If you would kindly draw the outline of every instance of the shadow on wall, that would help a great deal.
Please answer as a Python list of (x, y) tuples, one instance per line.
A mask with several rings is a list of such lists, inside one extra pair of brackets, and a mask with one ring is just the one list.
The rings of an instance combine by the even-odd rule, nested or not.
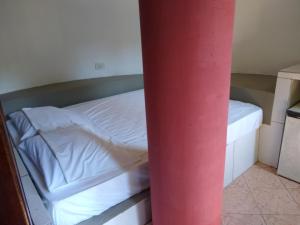
[(280, 0), (236, 0), (236, 6), (235, 29), (234, 39), (233, 58), (233, 72), (238, 73), (277, 75), (278, 71), (293, 64), (299, 63), (300, 59), (300, 28), (299, 24), (300, 18), (300, 0), (294, 0), (284, 1)]
[[(78, 0), (42, 0), (38, 1), (32, 0), (28, 1), (2, 0), (0, 10), (0, 21), (1, 26), (0, 41), (0, 94), (12, 91), (50, 83), (89, 78), (109, 75), (138, 74), (142, 73), (138, 0), (88, 0), (84, 1)], [(96, 69), (95, 63), (103, 65), (100, 69)]]

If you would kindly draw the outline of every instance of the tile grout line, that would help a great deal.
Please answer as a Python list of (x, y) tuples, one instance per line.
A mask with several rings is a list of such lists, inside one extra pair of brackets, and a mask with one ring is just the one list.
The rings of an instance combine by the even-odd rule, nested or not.
[(296, 214), (286, 214), (288, 213), (283, 214), (269, 213), (260, 214), (254, 213), (242, 213), (238, 212), (240, 213), (226, 213), (226, 215), (253, 215), (268, 216), (277, 216), (275, 215), (281, 216), (285, 216), (283, 215), (290, 216), (299, 216), (300, 218), (300, 215)]
[(268, 225), (267, 221), (265, 219), (261, 209), (258, 204), (254, 194), (252, 190), (253, 189), (249, 187), (251, 186), (249, 185), (247, 180), (244, 176), (243, 179), (244, 179), (247, 186), (251, 194), (251, 195), (253, 198), (255, 202), (256, 206), (259, 210), (260, 214), (258, 214), (262, 219), (264, 221), (265, 225)]
[[(246, 178), (247, 177), (243, 177), (243, 179), (244, 179), (247, 186), (250, 191), (253, 198), (255, 202), (256, 206), (259, 210), (260, 212), (259, 216), (261, 217), (265, 224), (265, 225), (269, 225), (268, 224), (264, 216), (266, 215), (264, 214), (263, 213), (261, 208), (260, 208), (256, 198), (251, 187), (250, 186)], [(262, 168), (260, 167), (260, 169), (264, 169)], [(273, 214), (276, 215), (278, 214)]]
[[(284, 183), (283, 185), (287, 192), (290, 197), (295, 204), (296, 202), (296, 204), (299, 208), (300, 210), (300, 205), (296, 200), (292, 194), (291, 195), (290, 190), (296, 190), (300, 188), (289, 188), (285, 187)], [(281, 180), (280, 182), (282, 183)], [(300, 216), (300, 213), (299, 214)]]
[[(298, 203), (290, 192), (290, 190), (296, 189), (300, 189), (300, 188), (290, 188), (290, 189), (286, 187), (282, 181), (280, 180), (282, 179), (279, 179), (282, 184), (287, 192), (288, 192), (288, 194), (293, 201), (295, 203), (296, 203), (299, 208), (300, 208), (300, 204)], [(300, 213), (299, 214), (300, 216)]]
[[(240, 176), (243, 181), (244, 179), (244, 185), (245, 183), (244, 189), (248, 189), (249, 195), (253, 198), (255, 207), (256, 207), (258, 212), (256, 213), (251, 213), (238, 212), (231, 211), (224, 214), (222, 215), (227, 216), (225, 215), (232, 216), (236, 215), (243, 216), (257, 216), (257, 218), (260, 218), (265, 225), (270, 225), (268, 222), (268, 216), (272, 216), (270, 218), (274, 217), (275, 218), (278, 216), (296, 217), (300, 217), (300, 205), (293, 196), (290, 191), (293, 190), (300, 190), (300, 187), (293, 188), (289, 188), (284, 184), (284, 180), (274, 172), (273, 168), (268, 166), (264, 167), (257, 165), (258, 166), (260, 170), (265, 170), (265, 171), (274, 175), (281, 185), (275, 188), (269, 187), (259, 187), (252, 186), (248, 179), (248, 176), (244, 173)], [(253, 193), (257, 190), (258, 192), (261, 189), (269, 190), (268, 189), (274, 190), (283, 190), (287, 192), (287, 196), (290, 198), (291, 202), (295, 203), (297, 205), (299, 209), (299, 214), (297, 209), (295, 213), (284, 213), (278, 212), (264, 213), (264, 211), (260, 206), (256, 197), (258, 197)], [(230, 187), (231, 185), (227, 186)]]
[(248, 188), (251, 194), (251, 195), (253, 198), (255, 202), (256, 207), (259, 209), (260, 213), (260, 215), (262, 215), (262, 211), (258, 204), (258, 203), (252, 190), (252, 189), (249, 184), (245, 176), (243, 174), (243, 178), (245, 181), (246, 185)]

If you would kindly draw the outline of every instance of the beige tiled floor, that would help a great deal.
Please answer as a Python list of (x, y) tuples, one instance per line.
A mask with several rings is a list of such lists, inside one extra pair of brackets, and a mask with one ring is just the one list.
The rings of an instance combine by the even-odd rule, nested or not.
[(277, 176), (275, 170), (262, 164), (258, 164), (250, 168), (250, 169), (224, 190), (223, 213), (223, 225), (300, 225), (300, 184), (291, 181), (281, 177)]
[(247, 171), (232, 184), (224, 189), (223, 212), (223, 225), (300, 225), (300, 184), (294, 182), (276, 175), (275, 169), (261, 164), (256, 164)]

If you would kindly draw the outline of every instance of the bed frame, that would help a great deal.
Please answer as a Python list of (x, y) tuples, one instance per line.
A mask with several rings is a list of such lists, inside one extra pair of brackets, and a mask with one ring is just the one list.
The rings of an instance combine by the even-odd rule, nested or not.
[[(0, 180), (2, 185), (0, 185), (0, 193), (4, 194), (11, 193), (5, 207), (0, 212), (1, 220), (2, 224), (31, 225), (50, 225), (51, 221), (50, 217), (47, 213), (37, 192), (25, 168), (16, 151), (11, 144), (7, 134), (5, 123), (5, 117), (11, 112), (17, 111), (24, 107), (33, 107), (49, 105), (60, 107), (109, 96), (136, 90), (143, 88), (143, 77), (140, 75), (128, 75), (98, 78), (47, 85), (0, 95), (1, 104), (3, 111), (1, 109), (0, 126)], [(110, 225), (123, 225), (124, 218), (131, 219), (130, 225), (140, 225), (145, 224), (150, 220), (151, 216), (149, 191), (146, 191), (108, 210), (102, 214), (80, 224), (81, 225), (97, 225), (101, 224)], [(257, 146), (259, 129), (251, 133), (228, 145), (227, 146), (225, 178), (225, 186), (232, 182), (232, 181), (257, 161)], [(232, 79), (231, 98), (246, 102), (256, 103), (256, 99), (262, 99), (261, 96), (266, 96), (269, 92), (259, 92), (251, 87), (252, 82), (242, 82), (248, 76), (242, 76), (234, 75)], [(258, 101), (257, 105), (261, 106), (264, 111), (268, 112), (273, 103), (268, 96), (264, 101)], [(267, 112), (264, 118), (264, 122), (269, 123), (270, 116)], [(31, 209), (40, 209), (35, 212)]]
[(224, 182), (224, 188), (230, 184), (241, 175), (245, 172), (258, 161), (259, 142), (259, 138), (260, 128), (257, 129), (241, 137), (232, 143), (226, 145), (226, 151), (225, 167)]
[[(42, 86), (0, 95), (1, 105), (0, 130), (0, 180), (2, 185), (0, 187), (0, 193), (10, 193), (6, 206), (0, 210), (1, 224), (13, 225), (52, 225), (51, 218), (44, 206), (23, 163), (14, 147), (8, 135), (6, 127), (6, 116), (10, 113), (21, 109), (24, 107), (33, 107), (49, 105), (62, 107), (82, 102), (110, 96), (136, 90), (143, 88), (143, 77), (140, 73), (136, 75), (127, 75), (81, 80)], [(145, 224), (151, 220), (150, 191), (146, 190), (111, 208), (101, 214), (79, 224), (82, 225), (116, 225), (124, 223), (125, 217), (131, 225), (140, 225)]]

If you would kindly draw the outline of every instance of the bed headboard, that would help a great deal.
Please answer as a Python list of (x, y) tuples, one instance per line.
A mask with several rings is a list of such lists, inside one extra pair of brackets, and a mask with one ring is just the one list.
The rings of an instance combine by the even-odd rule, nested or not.
[[(5, 115), (25, 107), (33, 107), (49, 105), (61, 107), (95, 99), (114, 95), (136, 90), (143, 88), (143, 77), (140, 73), (136, 75), (126, 75), (80, 80), (60, 83), (47, 85), (23, 90), (0, 95), (0, 99)], [(276, 81), (276, 77), (272, 76), (240, 74), (232, 74), (231, 85), (231, 99), (252, 103), (261, 107), (264, 112), (264, 123), (270, 123), (272, 111)]]
[(0, 95), (0, 98), (5, 115), (25, 107), (33, 107), (50, 105), (54, 106), (61, 107), (95, 99), (114, 95), (136, 90), (143, 88), (143, 77), (140, 73), (136, 75), (124, 75), (89, 79), (66, 82), (41, 86)]

